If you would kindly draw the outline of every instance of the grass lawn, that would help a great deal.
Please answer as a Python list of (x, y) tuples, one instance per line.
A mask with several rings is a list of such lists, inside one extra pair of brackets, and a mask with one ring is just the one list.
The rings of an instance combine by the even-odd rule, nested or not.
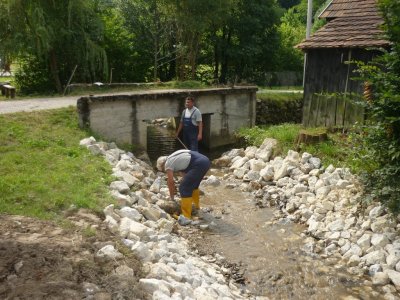
[[(323, 165), (326, 167), (331, 164), (335, 167), (349, 167), (353, 172), (358, 173), (362, 168), (362, 164), (359, 158), (363, 155), (360, 150), (353, 145), (354, 141), (351, 137), (357, 133), (345, 134), (339, 131), (333, 132), (328, 132), (328, 140), (314, 144), (296, 144), (296, 139), (300, 131), (306, 129), (300, 124), (292, 124), (288, 123), (279, 125), (248, 128), (243, 128), (238, 131), (238, 136), (244, 138), (249, 145), (260, 146), (266, 137), (278, 139), (278, 146), (275, 155), (279, 155), (283, 157), (287, 155), (288, 150), (296, 150), (300, 153), (307, 152), (321, 159)], [(327, 130), (324, 128), (307, 128), (306, 131), (313, 133)]]
[(64, 210), (72, 205), (100, 211), (113, 200), (107, 193), (109, 184), (112, 180), (111, 175), (111, 167), (103, 158), (91, 155), (87, 149), (79, 146), (79, 141), (83, 138), (90, 136), (88, 132), (81, 130), (78, 126), (78, 119), (75, 107), (56, 110), (0, 115), (0, 213), (16, 214), (48, 219), (55, 219)]

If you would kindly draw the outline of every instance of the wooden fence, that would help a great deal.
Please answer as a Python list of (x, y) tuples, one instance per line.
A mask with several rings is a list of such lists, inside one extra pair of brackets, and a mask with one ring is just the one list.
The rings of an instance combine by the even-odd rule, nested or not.
[(302, 124), (307, 127), (326, 127), (331, 128), (335, 127), (344, 128), (348, 128), (357, 122), (360, 123), (364, 123), (364, 109), (362, 105), (354, 101), (349, 96), (339, 95), (328, 95), (314, 94), (304, 99)]

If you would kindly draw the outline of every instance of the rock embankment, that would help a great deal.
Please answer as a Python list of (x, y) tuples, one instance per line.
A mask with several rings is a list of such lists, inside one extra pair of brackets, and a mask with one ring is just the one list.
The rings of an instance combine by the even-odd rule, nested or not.
[[(400, 238), (397, 231), (400, 225), (377, 203), (373, 203), (365, 209), (361, 208), (362, 187), (355, 176), (347, 169), (330, 166), (324, 168), (319, 159), (308, 153), (289, 151), (286, 157), (272, 157), (273, 151), (277, 144), (276, 140), (266, 139), (260, 147), (251, 146), (244, 149), (234, 149), (225, 153), (213, 163), (223, 171), (222, 180), (228, 181), (228, 185), (252, 193), (256, 205), (277, 207), (276, 222), (298, 222), (306, 225), (304, 235), (304, 250), (319, 258), (336, 257), (354, 276), (369, 275), (373, 285), (380, 286), (385, 293), (385, 299), (397, 299), (400, 288)], [(110, 190), (118, 205), (110, 205), (104, 211), (108, 227), (122, 238), (124, 242), (143, 262), (148, 275), (139, 281), (149, 298), (158, 299), (254, 299), (245, 291), (240, 289), (231, 281), (227, 282), (223, 275), (226, 271), (207, 257), (201, 257), (189, 247), (187, 241), (175, 234), (176, 222), (162, 207), (168, 207), (168, 190), (162, 173), (155, 173), (149, 164), (119, 149), (112, 143), (97, 143), (92, 137), (81, 141), (93, 154), (104, 155), (113, 167), (113, 175), (119, 179), (111, 183)], [(212, 184), (220, 179), (211, 176), (201, 184)]]
[(277, 142), (272, 139), (266, 139), (260, 147), (249, 147), (245, 149), (234, 149), (226, 153), (214, 163), (225, 170), (224, 180), (241, 180), (239, 187), (244, 191), (250, 192), (255, 196), (257, 206), (275, 206), (280, 209), (276, 216), (277, 221), (293, 221), (305, 224), (307, 229), (304, 233), (305, 241), (305, 250), (321, 258), (336, 257), (340, 259), (350, 273), (357, 275), (369, 275), (373, 285), (382, 286), (387, 299), (399, 299), (397, 293), (400, 289), (400, 238), (398, 231), (400, 224), (378, 203), (373, 203), (363, 209), (361, 204), (363, 195), (361, 185), (356, 178), (347, 168), (336, 168), (330, 165), (324, 169), (320, 160), (308, 153), (300, 154), (294, 151), (289, 151), (286, 157), (270, 157)]
[[(103, 155), (113, 167), (113, 174), (118, 180), (111, 183), (110, 190), (118, 205), (110, 205), (104, 209), (105, 221), (111, 231), (120, 236), (124, 244), (142, 261), (144, 270), (147, 274), (145, 278), (140, 279), (139, 284), (149, 299), (255, 299), (235, 285), (233, 280), (228, 282), (224, 274), (224, 270), (210, 257), (201, 257), (190, 249), (187, 241), (175, 233), (177, 222), (160, 207), (168, 206), (168, 190), (162, 178), (164, 175), (160, 173), (156, 174), (149, 164), (118, 148), (112, 143), (97, 142), (91, 137), (81, 141), (81, 145), (87, 147), (94, 155)], [(117, 259), (124, 255), (116, 250), (111, 244), (99, 250), (98, 255), (106, 258)], [(222, 256), (216, 259), (223, 260)]]

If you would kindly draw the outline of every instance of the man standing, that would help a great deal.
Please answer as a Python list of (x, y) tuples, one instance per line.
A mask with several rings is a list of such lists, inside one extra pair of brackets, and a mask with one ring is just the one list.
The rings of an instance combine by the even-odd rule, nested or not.
[(183, 132), (183, 142), (187, 148), (193, 151), (198, 151), (198, 143), (202, 138), (203, 125), (202, 120), (202, 116), (200, 110), (194, 106), (194, 97), (188, 96), (185, 100), (185, 109), (182, 113), (181, 119), (176, 134), (177, 138), (182, 130)]
[(199, 195), (200, 197), (199, 186), (201, 181), (209, 169), (211, 164), (210, 160), (205, 156), (195, 151), (187, 150), (178, 150), (167, 157), (163, 156), (159, 157), (157, 161), (157, 167), (159, 171), (165, 171), (167, 175), (167, 183), (171, 200), (174, 200), (175, 191), (174, 174), (176, 172), (181, 172), (183, 177), (183, 178), (179, 186), (179, 190), (181, 198), (181, 214), (178, 219), (178, 223), (181, 225), (187, 225), (191, 223), (192, 203), (194, 204), (195, 208), (200, 209)]

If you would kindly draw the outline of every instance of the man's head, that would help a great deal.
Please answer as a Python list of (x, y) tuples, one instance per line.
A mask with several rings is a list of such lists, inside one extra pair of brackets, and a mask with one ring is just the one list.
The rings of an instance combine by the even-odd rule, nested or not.
[(185, 107), (191, 109), (194, 105), (194, 97), (192, 96), (188, 96), (187, 98), (186, 96), (185, 103)]
[(167, 156), (160, 156), (157, 160), (156, 166), (157, 164), (157, 169), (162, 172), (164, 172), (164, 169), (167, 158)]

